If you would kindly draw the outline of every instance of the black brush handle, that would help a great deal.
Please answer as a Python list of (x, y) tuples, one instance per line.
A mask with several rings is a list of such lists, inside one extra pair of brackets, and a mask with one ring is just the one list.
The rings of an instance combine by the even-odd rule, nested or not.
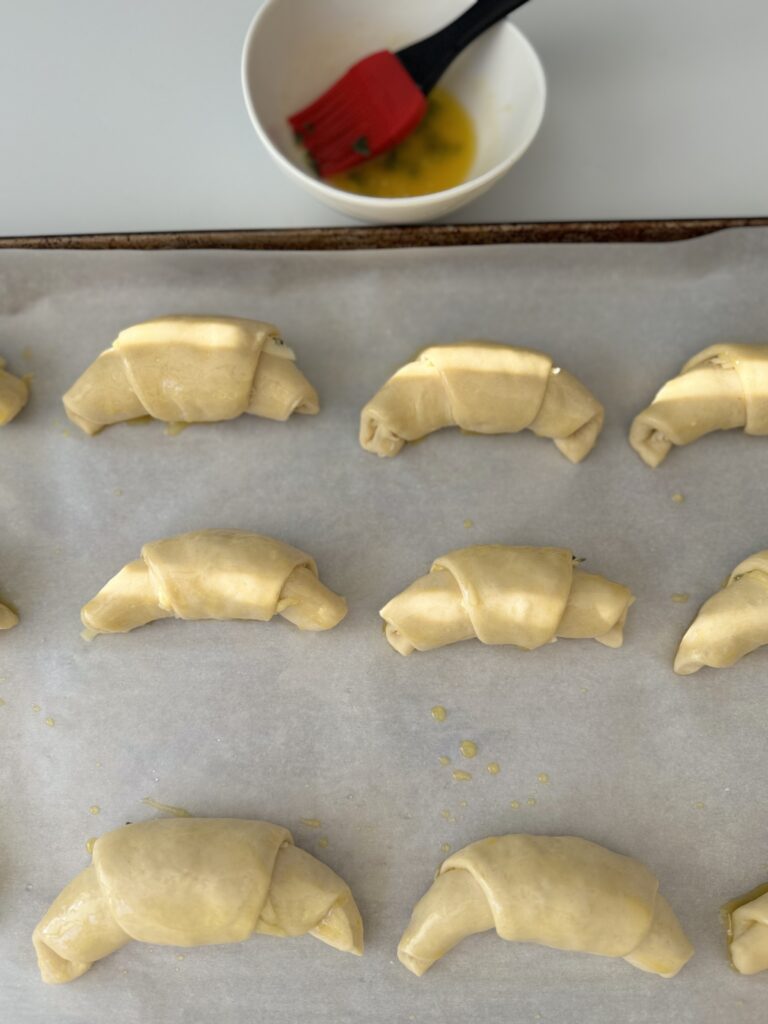
[(481, 34), (508, 14), (523, 5), (528, 0), (479, 0), (454, 21), (431, 36), (399, 51), (396, 55), (425, 94), (431, 90), (448, 67), (459, 54)]

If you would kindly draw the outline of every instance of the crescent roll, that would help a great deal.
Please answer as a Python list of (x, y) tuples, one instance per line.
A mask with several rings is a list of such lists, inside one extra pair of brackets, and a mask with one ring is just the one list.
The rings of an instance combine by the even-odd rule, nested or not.
[(723, 909), (723, 916), (726, 924), (729, 953), (732, 965), (740, 974), (751, 975), (768, 969), (768, 884), (763, 884), (745, 895), (730, 902)]
[(416, 905), (398, 947), (398, 959), (418, 977), (465, 937), (494, 928), (502, 939), (538, 944), (562, 950), (586, 952), (609, 957), (620, 957), (639, 969), (665, 977), (673, 977), (693, 955), (692, 948), (670, 906), (658, 891), (659, 882), (643, 864), (578, 837), (514, 834), (480, 840), (455, 853), (443, 863), (432, 886)]
[(558, 638), (592, 638), (609, 647), (621, 647), (626, 616), (634, 598), (629, 588), (578, 568), (571, 550), (547, 547), (512, 547), (500, 545), (481, 545), (456, 550), (433, 561), (429, 574), (421, 577), (381, 609), (387, 640), (398, 653), (409, 656), (414, 650), (425, 651), (475, 637), (485, 644), (509, 644), (531, 651)]
[(0, 602), (0, 630), (5, 630), (10, 629), (17, 625), (19, 621), (18, 615), (10, 608), (1, 601)]
[(492, 342), (471, 340), (459, 344), (428, 347), (417, 358), (397, 371), (362, 409), (360, 425), (360, 442), (364, 449), (386, 457), (396, 455), (407, 441), (415, 441), (443, 427), (457, 426), (466, 431), (481, 434), (515, 433), (527, 428), (539, 436), (553, 439), (558, 449), (572, 462), (579, 463), (592, 449), (603, 426), (604, 408), (586, 388), (566, 370), (554, 366), (551, 357), (541, 352)]
[(674, 663), (674, 672), (683, 675), (692, 674), (704, 666), (719, 668), (732, 666), (747, 654), (768, 643), (768, 550), (762, 550), (747, 558), (734, 569), (723, 588), (707, 600), (700, 608), (694, 621), (682, 638)]
[(4, 369), (6, 364), (4, 359), (0, 357), (0, 427), (8, 424), (24, 407), (28, 400), (29, 392), (27, 383)]
[(62, 398), (68, 418), (91, 436), (106, 426), (148, 415), (161, 421), (186, 423), (230, 420), (246, 413), (275, 420), (287, 420), (292, 413), (317, 414), (319, 406), (317, 393), (296, 366), (293, 351), (282, 342), (277, 326), (257, 321), (233, 317), (178, 315), (157, 318), (122, 330), (110, 348), (100, 354)]
[(319, 631), (334, 628), (347, 614), (347, 602), (320, 582), (313, 557), (274, 538), (239, 530), (210, 528), (144, 544), (140, 559), (128, 563), (81, 609), (81, 618), (88, 635), (126, 632), (158, 619), (173, 617), (190, 620), (209, 619), (237, 619), (270, 621), (277, 613), (303, 630)]
[(94, 963), (133, 941), (182, 947), (241, 942), (257, 933), (282, 937), (309, 934), (340, 951), (363, 954), (363, 925), (349, 886), (322, 862), (295, 846), (289, 830), (267, 822), (235, 819), (193, 818), (167, 818), (129, 825), (106, 834), (94, 842), (91, 864), (63, 889), (32, 933), (42, 980), (54, 984), (72, 981), (84, 974)]
[(686, 445), (713, 431), (741, 428), (749, 435), (768, 435), (768, 345), (734, 344), (720, 344), (708, 347), (690, 359), (683, 367), (679, 375), (666, 383), (657, 394), (650, 405), (633, 420), (629, 437), (631, 446), (650, 467), (655, 468), (665, 459), (673, 445)]

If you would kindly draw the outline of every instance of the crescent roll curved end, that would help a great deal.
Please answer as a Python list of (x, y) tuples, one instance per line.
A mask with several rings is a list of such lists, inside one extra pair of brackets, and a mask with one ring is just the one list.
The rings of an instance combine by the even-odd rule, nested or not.
[(747, 654), (768, 643), (768, 550), (763, 550), (747, 558), (734, 569), (725, 586), (706, 601), (700, 608), (694, 621), (682, 638), (674, 663), (674, 671), (681, 675), (690, 675), (705, 666), (716, 668), (730, 667)]
[(27, 382), (5, 370), (6, 361), (0, 357), (0, 426), (4, 426), (14, 419), (27, 403), (29, 395)]
[(140, 559), (130, 562), (81, 609), (81, 618), (89, 638), (100, 633), (123, 633), (161, 618), (271, 620), (277, 613), (303, 630), (322, 631), (335, 627), (347, 613), (346, 601), (319, 581), (316, 564), (310, 555), (273, 538), (240, 530), (212, 529), (188, 533), (143, 545)]
[(441, 865), (434, 884), (416, 905), (398, 947), (398, 959), (413, 973), (420, 976), (466, 936), (494, 928), (501, 939), (529, 942), (563, 950), (587, 952), (608, 957), (620, 957), (639, 969), (665, 977), (674, 977), (694, 953), (671, 908), (658, 892), (658, 881), (643, 864), (577, 837), (516, 834), (483, 839), (455, 853)]
[(655, 468), (664, 460), (672, 447), (686, 445), (713, 431), (742, 428), (749, 435), (768, 435), (768, 345), (734, 344), (721, 344), (707, 347), (687, 362), (679, 375), (666, 383), (657, 394), (649, 407), (639, 414), (632, 423), (629, 438), (631, 446), (650, 467)]
[(610, 647), (621, 647), (625, 620), (634, 597), (628, 588), (574, 566), (574, 556), (568, 549), (483, 545), (460, 549), (435, 560), (428, 575), (418, 579), (379, 611), (386, 624), (385, 633), (390, 646), (405, 656), (416, 650), (425, 651), (475, 637), (485, 644), (506, 644), (532, 650), (560, 638), (593, 638)]
[(312, 415), (320, 410), (317, 393), (296, 366), (292, 350), (281, 341), (278, 328), (268, 323), (234, 317), (177, 315), (157, 318), (123, 330), (110, 348), (102, 353), (64, 395), (63, 401), (68, 418), (90, 436), (109, 425), (147, 415), (171, 423), (212, 422), (233, 419), (245, 413), (275, 420), (287, 420), (294, 412)]
[(359, 439), (362, 447), (383, 457), (396, 456), (406, 442), (412, 442), (444, 427), (457, 426), (468, 432), (484, 434), (515, 433), (528, 428), (539, 436), (553, 439), (559, 450), (574, 464), (582, 460), (594, 446), (603, 424), (604, 408), (574, 376), (553, 364), (550, 356), (536, 351), (492, 342), (471, 340), (456, 344), (426, 348), (416, 359), (399, 369), (364, 407), (361, 414)]
[(92, 863), (64, 888), (35, 929), (32, 937), (43, 982), (54, 984), (73, 981), (100, 960), (132, 940), (181, 947), (238, 942), (258, 933), (282, 937), (308, 934), (341, 951), (363, 954), (363, 925), (354, 898), (346, 883), (328, 867), (295, 845), (288, 830), (266, 822), (231, 819), (167, 818), (130, 825), (104, 835), (94, 842)]
[(726, 904), (723, 908), (722, 915), (726, 928), (729, 954), (732, 965), (740, 974), (751, 975), (768, 970), (768, 882)]
[(0, 601), (0, 630), (7, 630), (16, 626), (19, 622), (19, 618), (15, 611)]

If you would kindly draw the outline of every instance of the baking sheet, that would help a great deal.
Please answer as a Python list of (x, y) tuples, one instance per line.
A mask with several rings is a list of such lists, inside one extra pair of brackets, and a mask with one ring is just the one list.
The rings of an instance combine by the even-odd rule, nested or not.
[[(768, 330), (768, 232), (755, 228), (666, 245), (522, 246), (366, 253), (12, 252), (0, 254), (0, 351), (14, 371), (34, 374), (30, 406), (0, 434), (0, 591), (20, 609), (23, 624), (0, 638), (3, 827), (0, 831), (0, 1019), (22, 1024), (226, 1022), (462, 1021), (719, 1022), (764, 1020), (768, 976), (742, 979), (727, 967), (717, 907), (768, 878), (765, 742), (767, 650), (750, 656), (734, 669), (679, 678), (670, 669), (675, 646), (698, 606), (744, 556), (767, 545), (768, 442), (738, 434), (717, 434), (676, 452), (653, 473), (625, 442), (629, 420), (694, 351), (721, 339), (765, 343)], [(306, 938), (184, 950), (131, 944), (70, 985), (52, 988), (40, 983), (30, 941), (31, 929), (63, 885), (88, 862), (84, 842), (105, 830), (154, 815), (145, 797), (204, 815), (259, 817), (282, 823), (351, 884), (365, 919), (367, 949), (361, 961)], [(610, 960), (503, 942), (490, 933), (466, 941), (419, 981), (395, 961), (396, 940), (444, 854), (486, 834), (523, 831), (578, 834), (643, 860), (653, 869), (697, 950), (679, 977), (666, 982)], [(126, 324), (171, 311), (248, 315), (278, 322), (324, 404), (320, 416), (276, 424), (247, 417), (166, 437), (162, 425), (118, 426), (91, 440), (65, 421), (59, 396)], [(404, 659), (388, 648), (376, 611), (447, 549), (491, 541), (570, 546), (594, 570), (631, 586), (637, 596), (619, 652), (588, 641), (563, 641), (530, 654), (471, 642)], [(543, 348), (588, 384), (607, 406), (606, 426), (595, 451), (577, 468), (532, 434), (479, 439), (444, 430), (392, 460), (379, 460), (357, 446), (358, 410), (392, 371), (425, 344), (481, 336)], [(80, 640), (79, 607), (149, 539), (209, 526), (243, 527), (279, 536), (316, 556), (323, 580), (350, 600), (349, 617), (329, 634), (304, 634), (287, 624), (161, 622), (121, 637)], [(469, 764), (457, 752), (463, 738), (477, 741), (479, 756)], [(452, 781), (455, 766), (471, 771), (471, 782)], [(439, 703), (449, 712), (441, 724), (429, 712)]]

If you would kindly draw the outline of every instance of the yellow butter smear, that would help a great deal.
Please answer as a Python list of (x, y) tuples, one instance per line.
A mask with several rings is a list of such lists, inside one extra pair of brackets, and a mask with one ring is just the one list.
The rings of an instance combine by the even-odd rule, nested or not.
[(335, 187), (349, 192), (381, 198), (398, 198), (422, 195), (442, 191), (460, 184), (466, 180), (476, 154), (476, 137), (472, 119), (458, 100), (443, 87), (436, 87), (429, 96), (427, 113), (414, 131), (394, 149), (348, 171), (330, 178), (328, 182)]

